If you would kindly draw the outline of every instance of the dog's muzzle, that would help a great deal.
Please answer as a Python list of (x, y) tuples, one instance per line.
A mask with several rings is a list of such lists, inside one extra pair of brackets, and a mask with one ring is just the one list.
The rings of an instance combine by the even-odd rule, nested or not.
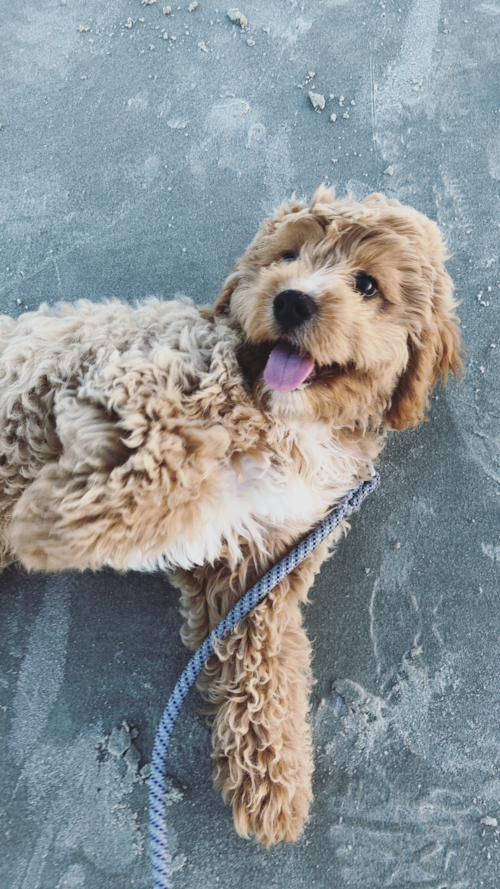
[(275, 297), (273, 305), (274, 317), (284, 332), (303, 324), (317, 312), (317, 305), (313, 299), (307, 294), (294, 289), (288, 289), (280, 293)]

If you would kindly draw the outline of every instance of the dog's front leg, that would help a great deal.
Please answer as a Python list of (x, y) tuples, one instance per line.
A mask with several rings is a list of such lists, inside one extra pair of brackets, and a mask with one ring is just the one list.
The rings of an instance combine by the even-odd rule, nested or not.
[[(295, 841), (302, 832), (311, 800), (312, 751), (308, 715), (311, 684), (310, 646), (302, 626), (301, 603), (307, 601), (307, 593), (329, 549), (325, 542), (271, 592), (265, 600), (221, 643), (198, 682), (199, 689), (214, 706), (213, 742), (216, 765), (214, 775), (215, 785), (232, 804), (235, 826), (241, 836), (252, 834), (267, 847), (284, 840)], [(188, 620), (183, 629), (184, 642), (195, 649), (211, 629), (257, 578), (257, 572), (248, 558), (236, 573), (223, 566), (199, 569), (191, 574), (179, 571), (174, 579), (183, 590), (182, 604)]]
[[(88, 454), (75, 433), (75, 443), (63, 451), (59, 460), (46, 464), (16, 502), (7, 534), (9, 547), (14, 557), (30, 570), (98, 569), (109, 561), (117, 568), (125, 568), (139, 560), (168, 552), (180, 536), (193, 536), (193, 530), (208, 520), (217, 506), (223, 468), (229, 441), (228, 433), (219, 425), (198, 429), (195, 423), (182, 425), (179, 421), (171, 434), (153, 426), (141, 448), (114, 451), (107, 445)], [(78, 405), (75, 411), (83, 423), (88, 414)], [(104, 445), (108, 444), (109, 434), (105, 427)]]

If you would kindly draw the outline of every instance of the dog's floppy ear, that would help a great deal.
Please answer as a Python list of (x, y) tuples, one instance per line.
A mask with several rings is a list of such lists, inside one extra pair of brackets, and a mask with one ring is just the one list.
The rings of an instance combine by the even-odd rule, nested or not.
[(241, 278), (241, 274), (238, 268), (226, 278), (221, 292), (215, 302), (213, 308), (214, 315), (227, 315), (229, 310), (229, 306), (233, 292), (239, 283)]
[[(439, 379), (446, 385), (448, 375), (451, 371), (456, 379), (463, 370), (461, 355), (459, 321), (454, 312), (455, 304), (452, 298), (453, 286), (442, 262), (443, 248), (439, 238), (440, 254), (432, 263), (434, 275), (430, 320), (419, 334), (412, 335), (409, 340), (409, 360), (393, 395), (391, 406), (384, 419), (388, 426), (398, 430), (416, 426), (425, 419), (425, 411), (428, 406), (430, 396)], [(436, 227), (430, 223), (429, 230), (435, 247), (439, 234)]]

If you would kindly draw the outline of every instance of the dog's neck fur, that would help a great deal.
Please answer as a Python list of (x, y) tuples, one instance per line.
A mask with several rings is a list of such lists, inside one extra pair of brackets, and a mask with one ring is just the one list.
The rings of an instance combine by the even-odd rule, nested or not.
[(221, 555), (222, 550), (234, 567), (242, 557), (241, 543), (250, 541), (265, 554), (267, 535), (284, 531), (299, 537), (315, 524), (363, 478), (369, 478), (369, 459), (363, 448), (349, 449), (340, 441), (332, 437), (325, 424), (316, 424), (316, 428), (288, 431), (288, 437), (293, 440), (291, 460), (283, 461), (279, 455), (267, 455), (263, 463), (248, 455), (239, 455), (227, 466), (221, 468), (219, 475), (219, 494), (212, 514), (191, 538), (181, 535), (170, 550), (155, 559), (144, 559), (144, 554), (137, 554), (131, 566), (145, 570), (170, 569), (174, 567), (189, 568), (209, 562), (213, 564)]

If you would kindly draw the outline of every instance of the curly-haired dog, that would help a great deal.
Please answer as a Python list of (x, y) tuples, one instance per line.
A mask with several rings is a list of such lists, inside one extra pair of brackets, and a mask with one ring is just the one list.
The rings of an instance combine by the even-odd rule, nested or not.
[[(370, 462), (383, 446), (385, 430), (419, 425), (438, 376), (460, 371), (459, 336), (450, 279), (443, 266), (444, 248), (436, 226), (420, 214), (376, 193), (358, 205), (321, 187), (308, 207), (294, 200), (265, 222), (227, 280), (214, 308), (199, 308), (186, 301), (162, 302), (151, 298), (134, 309), (119, 303), (61, 305), (0, 322), (0, 565), (16, 560), (32, 570), (95, 569), (109, 562), (118, 568), (169, 569), (182, 594), (184, 644), (195, 649), (241, 594), (361, 480), (370, 477)], [(311, 799), (312, 756), (307, 697), (311, 686), (310, 646), (302, 627), (300, 607), (329, 548), (324, 543), (267, 597), (223, 644), (207, 666), (199, 686), (214, 708), (215, 783), (231, 802), (238, 832), (254, 834), (265, 846), (300, 836)]]

